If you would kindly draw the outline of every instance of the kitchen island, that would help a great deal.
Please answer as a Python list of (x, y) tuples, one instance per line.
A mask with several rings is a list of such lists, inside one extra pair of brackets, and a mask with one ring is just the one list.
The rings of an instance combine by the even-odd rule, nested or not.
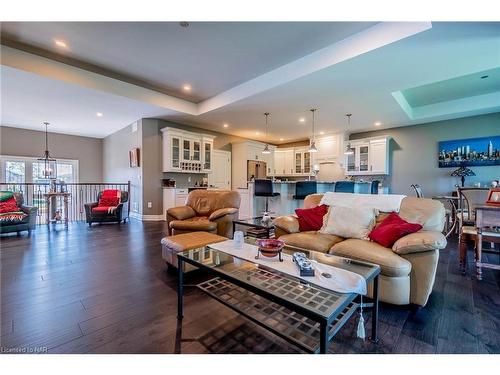
[[(295, 185), (297, 181), (283, 181), (279, 182), (273, 182), (273, 191), (281, 194), (280, 195), (269, 199), (269, 210), (278, 216), (294, 213), (295, 209), (303, 207), (303, 200), (294, 199), (295, 191)], [(238, 187), (236, 190), (240, 193), (241, 197), (240, 211), (239, 218), (246, 218), (260, 216), (265, 208), (265, 197), (254, 197), (254, 182), (250, 181), (246, 187)], [(334, 191), (335, 181), (317, 181), (317, 192), (322, 193)], [(371, 182), (355, 182), (355, 193), (361, 193), (370, 194)], [(379, 188), (379, 194), (388, 194), (387, 188)]]

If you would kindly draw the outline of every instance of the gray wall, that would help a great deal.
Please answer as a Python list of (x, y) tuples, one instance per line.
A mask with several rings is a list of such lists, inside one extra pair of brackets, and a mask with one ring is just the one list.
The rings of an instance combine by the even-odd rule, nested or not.
[[(440, 194), (448, 194), (454, 190), (455, 184), (459, 183), (459, 178), (451, 177), (451, 173), (455, 168), (438, 168), (437, 158), (439, 141), (500, 135), (500, 113), (429, 123), (419, 125), (353, 134), (349, 138), (356, 139), (375, 136), (390, 135), (393, 139), (390, 144), (390, 175), (384, 179), (384, 184), (391, 188), (391, 192), (411, 195), (415, 194), (409, 186), (416, 183), (421, 184), (425, 197)], [(482, 167), (470, 167), (476, 173), (475, 177), (466, 178), (466, 185), (471, 185), (475, 182), (488, 183), (492, 180), (500, 178), (500, 166), (484, 166)]]
[[(137, 121), (137, 131), (132, 131), (133, 124), (130, 125), (108, 136), (103, 139), (103, 178), (105, 182), (124, 182), (131, 181), (131, 186), (130, 207), (132, 211), (142, 214), (142, 207), (143, 185), (142, 181), (143, 175), (143, 159), (144, 161), (142, 142), (142, 126), (141, 121)], [(140, 167), (131, 168), (129, 164), (129, 150), (137, 147), (140, 148)]]
[[(97, 138), (84, 137), (54, 133), (49, 133), (49, 151), (54, 158), (79, 160), (79, 182), (100, 182), (103, 177), (102, 150), (102, 140)], [(45, 148), (45, 132), (2, 126), (0, 128), (0, 153), (4, 155), (30, 157), (41, 157)]]

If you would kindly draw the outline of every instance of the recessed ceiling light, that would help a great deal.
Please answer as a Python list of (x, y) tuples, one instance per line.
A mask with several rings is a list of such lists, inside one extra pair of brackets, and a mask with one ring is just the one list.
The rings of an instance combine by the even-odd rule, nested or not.
[(96, 115), (98, 117), (103, 117), (103, 113), (99, 112), (97, 112)]
[(256, 131), (255, 134), (258, 135), (261, 133), (258, 131)]
[(303, 118), (299, 118), (299, 122), (304, 123), (306, 121), (305, 118), (301, 117)]
[(320, 135), (324, 135), (324, 131), (320, 131), (319, 135), (320, 133)]
[(189, 92), (191, 91), (191, 85), (187, 84), (184, 84), (182, 88), (183, 88), (184, 91)]
[(280, 138), (280, 141), (284, 141), (284, 138)]
[(381, 124), (382, 123), (378, 121), (373, 124), (376, 126), (380, 126)]
[(56, 45), (57, 46), (63, 48), (67, 48), (67, 46), (66, 42), (63, 42), (65, 41), (59, 39), (55, 39), (54, 42)]
[(480, 77), (481, 79), (485, 79), (489, 77), (488, 75), (485, 75)]
[(224, 128), (228, 128), (229, 125), (226, 123), (224, 123), (223, 126)]

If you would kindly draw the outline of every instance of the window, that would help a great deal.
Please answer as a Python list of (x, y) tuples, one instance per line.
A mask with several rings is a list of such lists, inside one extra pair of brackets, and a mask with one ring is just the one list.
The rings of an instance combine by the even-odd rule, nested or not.
[(25, 176), (26, 167), (25, 162), (19, 161), (12, 161), (10, 160), (5, 162), (5, 171), (4, 169), (5, 181), (7, 183), (22, 183), (26, 182), (26, 174)]
[[(16, 183), (20, 184), (25, 183), (47, 183), (47, 180), (37, 178), (39, 168), (43, 167), (36, 158), (9, 156), (0, 156), (0, 164), (1, 168), (0, 181), (2, 183)], [(57, 159), (57, 180), (63, 181), (67, 183), (71, 183), (78, 182), (78, 160)]]

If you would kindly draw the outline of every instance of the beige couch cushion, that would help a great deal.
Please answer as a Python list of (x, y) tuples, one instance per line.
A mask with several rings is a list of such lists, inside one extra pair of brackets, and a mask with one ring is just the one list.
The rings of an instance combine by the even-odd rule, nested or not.
[(381, 273), (386, 276), (393, 276), (397, 277), (409, 275), (411, 270), (411, 263), (393, 252), (392, 250), (384, 247), (376, 243), (365, 240), (353, 239), (348, 239), (333, 246), (329, 253), (349, 258), (368, 262), (376, 264), (381, 267)]
[(442, 232), (445, 224), (445, 209), (443, 204), (437, 200), (412, 197), (407, 197), (402, 200), (401, 207), (399, 214), (401, 218), (411, 223), (418, 223), (422, 225), (424, 230)]
[(322, 234), (330, 234), (340, 236), (346, 238), (354, 238), (363, 239), (367, 238), (369, 233), (375, 222), (375, 218), (378, 213), (375, 209), (366, 207), (354, 207), (330, 206), (327, 214), (324, 219), (324, 224), (320, 231)]
[(445, 236), (441, 232), (431, 231), (418, 231), (418, 232), (407, 235), (401, 238), (395, 242), (392, 248), (394, 252), (401, 255), (406, 254), (427, 251), (437, 249), (442, 249), (446, 247), (447, 243)]
[(304, 232), (282, 235), (279, 239), (284, 241), (288, 245), (308, 250), (319, 251), (317, 252), (327, 253), (333, 245), (345, 239), (334, 235), (327, 234), (323, 234), (315, 231), (308, 231)]

